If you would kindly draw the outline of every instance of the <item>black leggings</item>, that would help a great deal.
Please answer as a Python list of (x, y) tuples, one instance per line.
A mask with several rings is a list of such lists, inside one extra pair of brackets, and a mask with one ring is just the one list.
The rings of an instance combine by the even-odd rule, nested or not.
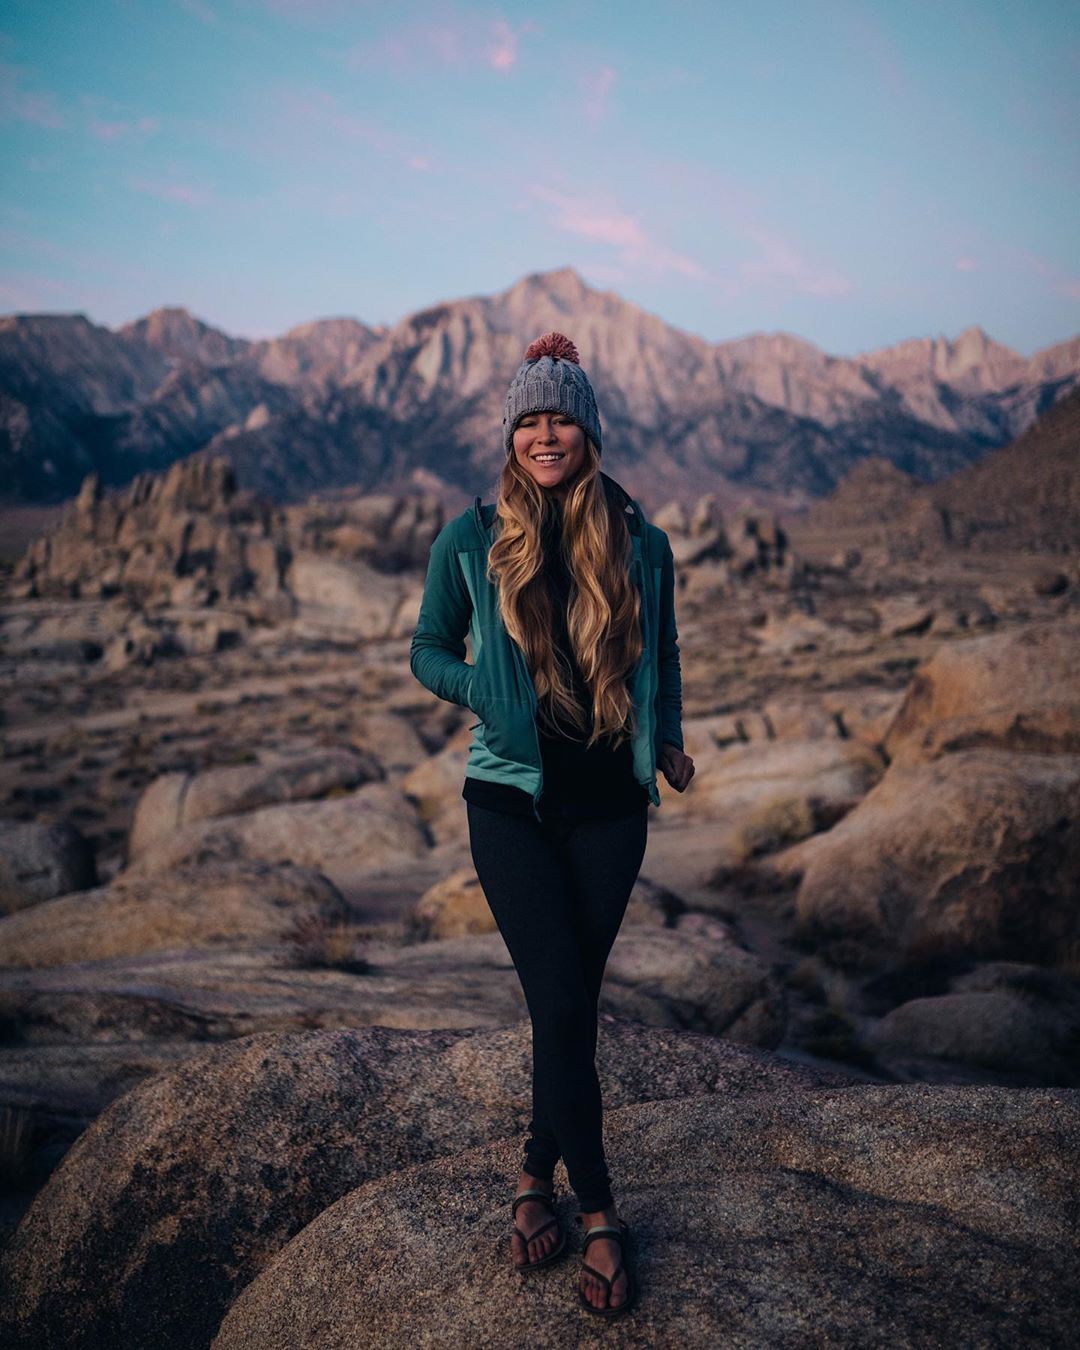
[(603, 1146), (601, 1093), (595, 1066), (598, 1001), (604, 969), (643, 858), (647, 839), (648, 807), (616, 820), (539, 821), (466, 802), (471, 852), (479, 881), (519, 976), (531, 1019), (533, 1054), (532, 1113), (522, 1169), (534, 1177), (551, 1180), (558, 1157), (563, 1156), (569, 1179), (584, 1213), (602, 1210), (613, 1203)]

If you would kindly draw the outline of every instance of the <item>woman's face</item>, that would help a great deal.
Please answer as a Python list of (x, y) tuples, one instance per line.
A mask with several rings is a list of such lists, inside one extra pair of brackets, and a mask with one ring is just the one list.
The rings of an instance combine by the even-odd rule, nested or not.
[(584, 464), (586, 456), (586, 439), (584, 430), (566, 414), (559, 412), (528, 413), (520, 419), (513, 433), (513, 451), (520, 466), (542, 487), (563, 496), (574, 478)]

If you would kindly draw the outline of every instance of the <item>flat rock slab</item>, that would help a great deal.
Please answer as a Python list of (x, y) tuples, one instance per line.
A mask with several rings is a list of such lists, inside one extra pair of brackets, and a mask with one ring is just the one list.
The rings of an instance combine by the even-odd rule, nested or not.
[[(424, 1029), (505, 1025), (527, 1012), (519, 979), (499, 933), (407, 945), (376, 941), (361, 947), (373, 968), (362, 975), (339, 969), (296, 967), (277, 947), (151, 953), (36, 970), (0, 970), (0, 1012), (17, 1044), (160, 1039), (223, 1040), (256, 1032), (371, 1025)], [(602, 994), (602, 1008), (655, 1025), (722, 1033), (756, 1044), (776, 1044), (783, 1030), (783, 1003), (778, 986), (763, 963), (725, 937), (696, 932), (627, 926), (615, 941)]]
[[(388, 948), (375, 954), (379, 967), (370, 973), (292, 966), (277, 948), (153, 953), (40, 970), (0, 972), (0, 1010), (23, 1044), (154, 1039), (225, 1040), (258, 1032), (373, 1025), (420, 1029), (501, 1025), (522, 1016), (526, 1007), (506, 949), (488, 941), (490, 951), (478, 949), (459, 959), (440, 961), (421, 947)], [(449, 944), (436, 944), (444, 954)]]
[(232, 1305), (212, 1350), (351, 1350), (357, 1346), (561, 1347), (599, 1345), (713, 1347), (839, 1346), (880, 1347), (1064, 1345), (1072, 1342), (1080, 1300), (1074, 1251), (1076, 1159), (1080, 1152), (1080, 1092), (913, 1086), (860, 1087), (734, 1098), (726, 1095), (657, 1101), (608, 1113), (605, 1136), (621, 1214), (634, 1230), (631, 1254), (641, 1288), (638, 1305), (624, 1318), (607, 1325), (576, 1305), (577, 1255), (524, 1279), (510, 1268), (506, 1176), (517, 1158), (516, 1141), (490, 1145), (383, 1177), (343, 1197), (296, 1236)]

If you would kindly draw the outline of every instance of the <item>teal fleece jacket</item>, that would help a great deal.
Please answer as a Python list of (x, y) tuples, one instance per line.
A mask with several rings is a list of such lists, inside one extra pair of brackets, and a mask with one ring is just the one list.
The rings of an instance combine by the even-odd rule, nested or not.
[[(507, 784), (530, 793), (536, 818), (542, 787), (542, 766), (536, 720), (537, 694), (523, 653), (507, 632), (499, 614), (497, 588), (486, 578), (487, 554), (494, 537), (495, 507), (476, 498), (471, 506), (444, 526), (432, 544), (418, 621), (410, 645), (410, 669), (419, 682), (442, 699), (467, 707), (476, 715), (465, 775)], [(666, 532), (646, 521), (640, 507), (615, 480), (601, 471), (603, 489), (626, 519), (632, 545), (631, 575), (640, 593), (644, 644), (642, 655), (629, 680), (638, 725), (632, 743), (635, 778), (646, 788), (651, 802), (658, 807), (657, 760), (664, 743), (683, 749), (681, 721), (682, 684), (674, 598), (674, 559)], [(473, 663), (465, 662), (465, 635), (470, 636)]]

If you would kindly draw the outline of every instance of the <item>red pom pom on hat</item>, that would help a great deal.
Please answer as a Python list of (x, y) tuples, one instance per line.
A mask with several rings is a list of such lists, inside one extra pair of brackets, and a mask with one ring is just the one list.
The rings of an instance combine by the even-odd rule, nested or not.
[(580, 358), (575, 345), (568, 337), (556, 331), (552, 331), (534, 340), (526, 349), (523, 360), (527, 362), (533, 362), (544, 356), (549, 356), (555, 359), (567, 360), (580, 365)]

